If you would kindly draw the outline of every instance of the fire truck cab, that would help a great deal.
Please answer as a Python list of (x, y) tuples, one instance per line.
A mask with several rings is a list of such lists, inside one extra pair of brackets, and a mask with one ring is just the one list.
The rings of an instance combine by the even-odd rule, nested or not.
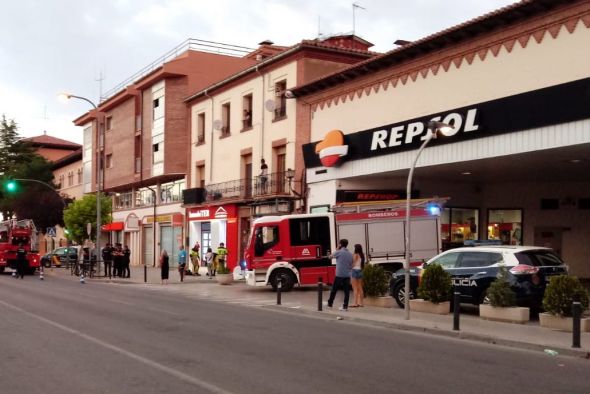
[[(404, 266), (405, 258), (405, 205), (398, 201), (375, 204), (349, 204), (332, 207), (332, 213), (305, 214), (261, 217), (253, 222), (249, 241), (245, 251), (246, 269), (246, 284), (254, 286), (265, 286), (270, 284), (275, 291), (280, 281), (282, 291), (289, 291), (296, 285), (313, 285), (320, 281), (330, 285), (334, 282), (335, 268), (334, 261), (329, 257), (336, 247), (338, 239), (347, 238), (352, 246), (357, 243), (362, 245), (369, 264), (381, 264), (390, 275)], [(440, 206), (445, 200), (436, 200), (437, 212), (430, 209), (431, 200), (413, 200), (411, 208), (411, 263), (417, 261), (422, 262), (440, 252)]]

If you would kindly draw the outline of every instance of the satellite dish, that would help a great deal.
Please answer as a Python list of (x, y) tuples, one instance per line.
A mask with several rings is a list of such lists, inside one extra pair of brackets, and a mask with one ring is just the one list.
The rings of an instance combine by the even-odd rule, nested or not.
[(223, 126), (223, 121), (218, 119), (213, 122), (213, 128), (216, 130), (221, 130)]
[(265, 101), (264, 105), (266, 110), (270, 112), (272, 112), (275, 110), (276, 106), (275, 100), (269, 99)]

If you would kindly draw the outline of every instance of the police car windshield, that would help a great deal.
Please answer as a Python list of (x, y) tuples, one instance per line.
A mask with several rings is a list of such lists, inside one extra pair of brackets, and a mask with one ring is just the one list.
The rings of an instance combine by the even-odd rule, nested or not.
[(531, 251), (527, 251), (516, 253), (515, 256), (520, 264), (534, 266), (556, 266), (564, 264), (557, 255), (550, 251), (543, 250)]

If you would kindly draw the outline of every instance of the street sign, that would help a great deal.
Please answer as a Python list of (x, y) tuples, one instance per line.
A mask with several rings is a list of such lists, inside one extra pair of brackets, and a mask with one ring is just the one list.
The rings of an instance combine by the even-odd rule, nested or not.
[(86, 229), (87, 233), (87, 234), (90, 238), (91, 231), (92, 229), (92, 225), (91, 223), (87, 223)]
[(55, 237), (56, 235), (56, 231), (55, 227), (47, 227), (46, 232), (46, 234), (50, 237)]

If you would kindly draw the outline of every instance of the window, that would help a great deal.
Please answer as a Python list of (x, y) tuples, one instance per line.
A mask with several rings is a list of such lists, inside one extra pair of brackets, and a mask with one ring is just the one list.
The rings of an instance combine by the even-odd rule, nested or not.
[(197, 177), (196, 182), (200, 188), (205, 188), (205, 165), (201, 164), (200, 164), (196, 166), (196, 173)]
[(158, 97), (153, 100), (153, 119), (156, 120), (162, 118), (164, 115), (164, 97)]
[(113, 167), (113, 163), (112, 154), (107, 154), (105, 160), (106, 168), (111, 168)]
[(255, 256), (263, 256), (265, 252), (273, 246), (278, 243), (279, 239), (279, 231), (277, 226), (264, 226), (256, 229), (255, 238)]
[(197, 117), (197, 143), (204, 143), (205, 141), (205, 113), (199, 113)]
[(129, 192), (119, 193), (115, 195), (114, 200), (114, 205), (115, 209), (127, 209), (132, 207), (132, 200), (133, 194), (130, 190)]
[(69, 171), (71, 172), (68, 172), (68, 185), (69, 187), (73, 186), (74, 180), (74, 175), (73, 171)]
[(438, 264), (442, 266), (444, 268), (455, 268), (457, 265), (458, 260), (460, 255), (460, 253), (451, 252), (443, 255), (439, 257), (430, 264)]
[[(151, 190), (147, 188), (143, 188), (138, 190), (135, 192), (135, 206), (138, 207), (146, 206), (150, 206), (154, 205), (153, 196), (152, 190)], [(156, 189), (156, 185), (151, 188)]]
[(184, 180), (181, 180), (173, 182), (160, 185), (160, 203), (166, 203), (177, 202), (182, 201), (182, 191), (185, 187)]
[(468, 208), (443, 208), (441, 215), (441, 228), (442, 246), (443, 250), (447, 250), (451, 248), (463, 246), (465, 240), (474, 240), (479, 239), (478, 232), (479, 226), (479, 210)]
[(226, 136), (230, 134), (230, 103), (227, 103), (222, 105), (222, 128), (221, 133), (222, 137)]
[(462, 252), (461, 255), (461, 261), (459, 267), (464, 268), (487, 267), (503, 261), (502, 255), (501, 253), (483, 252)]
[(135, 173), (139, 173), (141, 168), (141, 136), (137, 135), (139, 136), (135, 136), (134, 153), (135, 168), (134, 169)]
[(82, 168), (79, 168), (77, 171), (77, 184), (82, 184), (83, 180), (83, 173)]
[(242, 130), (247, 130), (251, 128), (252, 128), (252, 94), (249, 94), (243, 97), (243, 107), (242, 126)]
[(274, 116), (273, 120), (279, 120), (286, 117), (286, 99), (285, 95), (286, 87), (286, 79), (276, 83), (275, 86), (275, 105)]
[(157, 143), (153, 144), (153, 163), (158, 163), (162, 162), (164, 157), (163, 142), (159, 142), (161, 143)]
[(60, 174), (59, 177), (59, 188), (61, 189), (65, 186), (64, 182), (65, 178), (64, 174)]
[(502, 244), (507, 245), (522, 245), (522, 209), (490, 209), (488, 212), (488, 226), (487, 230), (489, 240), (501, 240)]
[(107, 116), (105, 120), (105, 129), (106, 131), (110, 131), (112, 128), (112, 116)]

